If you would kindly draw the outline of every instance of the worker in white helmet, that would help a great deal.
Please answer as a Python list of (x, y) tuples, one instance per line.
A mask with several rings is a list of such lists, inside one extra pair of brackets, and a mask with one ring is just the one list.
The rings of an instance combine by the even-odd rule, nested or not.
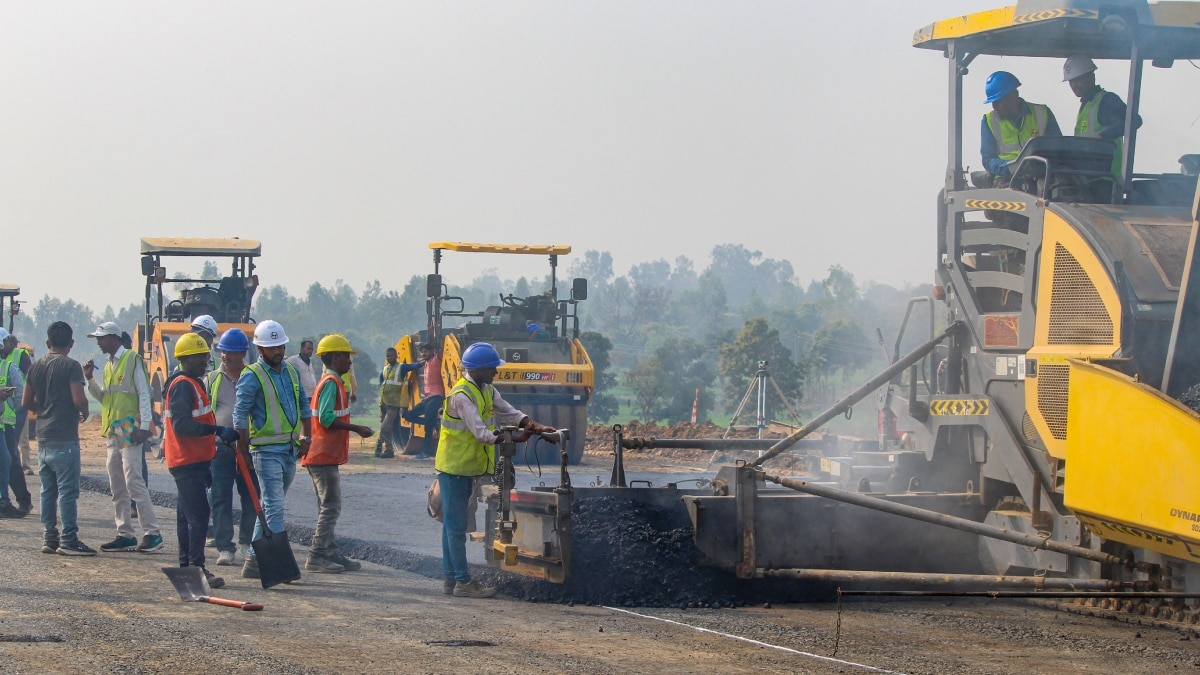
[[(237, 451), (254, 466), (261, 489), (261, 504), (267, 527), (274, 533), (284, 531), (284, 498), (295, 474), (297, 459), (305, 456), (309, 450), (311, 431), (311, 410), (308, 404), (310, 393), (305, 391), (298, 372), (284, 357), (288, 339), (282, 326), (274, 320), (265, 320), (256, 327), (252, 341), (258, 350), (259, 360), (244, 369), (238, 380), (233, 423), (239, 434)], [(244, 563), (242, 574), (243, 578), (260, 578), (258, 564), (252, 548)], [(261, 522), (255, 524), (254, 541), (264, 535)]]
[[(1115, 154), (1112, 166), (1112, 175), (1120, 178), (1125, 120), (1127, 106), (1117, 94), (1105, 90), (1096, 83), (1095, 71), (1097, 67), (1093, 60), (1085, 56), (1072, 56), (1065, 61), (1063, 68), (1063, 82), (1068, 82), (1072, 91), (1081, 101), (1074, 132), (1075, 136), (1101, 139), (1113, 141), (1115, 145)], [(1141, 119), (1139, 115), (1134, 121), (1134, 129), (1140, 127)], [(1106, 187), (1111, 192), (1111, 183)]]

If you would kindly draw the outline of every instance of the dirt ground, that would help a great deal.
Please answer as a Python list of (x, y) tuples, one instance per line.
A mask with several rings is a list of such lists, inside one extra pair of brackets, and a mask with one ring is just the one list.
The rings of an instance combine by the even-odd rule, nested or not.
[[(256, 581), (240, 579), (234, 567), (213, 568), (230, 582), (218, 596), (264, 603), (263, 613), (181, 601), (159, 568), (176, 561), (173, 509), (157, 508), (168, 545), (161, 554), (102, 554), (90, 559), (41, 554), (38, 512), (23, 520), (0, 521), (0, 672), (30, 673), (101, 672), (266, 672), (289, 673), (375, 672), (422, 673), (465, 672), (677, 673), (746, 672), (1073, 673), (1094, 672), (1153, 673), (1200, 669), (1200, 637), (1181, 629), (1112, 621), (1018, 601), (956, 600), (846, 602), (840, 611), (835, 603), (709, 609), (615, 608), (523, 602), (509, 598), (468, 600), (442, 595), (437, 557), (412, 551), (411, 556), (428, 561), (429, 576), (368, 563), (361, 572), (338, 575), (305, 574), (299, 583), (264, 591)], [(418, 486), (432, 475), (430, 463), (411, 460), (376, 461), (369, 453), (355, 453), (343, 483), (351, 487), (406, 480)], [(113, 536), (109, 496), (85, 490), (79, 503), (81, 538), (94, 547)], [(85, 429), (84, 474), (102, 478), (104, 450), (93, 429)], [(634, 457), (637, 470), (694, 472), (705, 463)], [(437, 530), (427, 518), (402, 525), (385, 543), (410, 552), (403, 539)], [(311, 520), (311, 494), (295, 487), (289, 495), (289, 522)], [(582, 474), (604, 471), (606, 458), (598, 451), (579, 469)], [(360, 519), (377, 520), (395, 504), (363, 506)], [(166, 486), (164, 468), (151, 467), (156, 491)], [(384, 488), (362, 488), (357, 499), (378, 499)]]

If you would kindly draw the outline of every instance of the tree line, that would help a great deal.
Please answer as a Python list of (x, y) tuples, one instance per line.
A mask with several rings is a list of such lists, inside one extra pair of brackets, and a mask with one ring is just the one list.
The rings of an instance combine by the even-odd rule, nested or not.
[[(909, 298), (930, 295), (929, 285), (899, 288), (877, 283), (859, 284), (847, 270), (835, 264), (803, 284), (791, 263), (736, 244), (714, 246), (707, 265), (700, 270), (687, 256), (637, 263), (624, 275), (616, 274), (610, 252), (589, 250), (569, 263), (567, 276), (588, 278), (589, 298), (579, 305), (581, 337), (598, 372), (588, 417), (596, 421), (614, 421), (622, 410), (633, 410), (639, 419), (675, 422), (690, 420), (694, 403), (700, 420), (734, 411), (754, 381), (760, 361), (765, 361), (772, 377), (793, 405), (816, 405), (829, 400), (861, 370), (883, 368), (885, 355), (880, 336), (890, 352)], [(301, 296), (277, 284), (261, 288), (253, 301), (253, 318), (279, 320), (288, 332), (294, 353), (302, 339), (316, 339), (329, 332), (343, 332), (359, 350), (354, 367), (362, 382), (359, 407), (374, 405), (374, 378), (385, 349), (426, 324), (424, 276), (414, 274), (402, 289), (385, 289), (377, 279), (356, 290), (339, 279), (327, 286), (314, 281)], [(13, 330), (23, 340), (40, 348), (47, 325), (56, 320), (68, 321), (80, 336), (98, 322), (112, 320), (129, 331), (146, 316), (141, 298), (123, 307), (96, 310), (71, 300), (44, 296), (17, 316)], [(495, 305), (499, 293), (531, 296), (548, 288), (549, 278), (502, 279), (494, 269), (486, 269), (466, 285), (449, 285), (450, 294), (464, 297), (468, 312)], [(777, 395), (767, 397), (776, 415)], [(908, 330), (913, 341), (923, 337)]]

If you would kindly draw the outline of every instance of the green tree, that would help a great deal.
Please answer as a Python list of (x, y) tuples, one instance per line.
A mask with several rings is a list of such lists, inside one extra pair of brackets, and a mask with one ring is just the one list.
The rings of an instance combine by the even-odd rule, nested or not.
[(616, 385), (616, 376), (612, 373), (610, 353), (613, 345), (607, 337), (597, 332), (589, 331), (580, 334), (579, 339), (587, 352), (594, 369), (594, 385), (592, 394), (588, 404), (588, 412), (589, 420), (607, 423), (619, 413), (619, 404), (617, 399), (612, 393)]
[(812, 367), (818, 377), (826, 377), (840, 371), (843, 382), (847, 381), (851, 372), (870, 361), (876, 350), (868, 341), (862, 329), (853, 318), (840, 318), (822, 325), (815, 333), (811, 354)]
[(689, 338), (669, 338), (655, 352), (664, 369), (667, 378), (668, 390), (662, 405), (662, 414), (671, 423), (690, 421), (693, 404), (699, 391), (699, 402), (697, 408), (697, 419), (702, 421), (708, 418), (715, 400), (714, 389), (716, 375), (711, 356), (711, 351), (707, 346)]
[[(728, 412), (733, 412), (749, 387), (750, 382), (757, 374), (759, 362), (767, 361), (770, 374), (785, 394), (796, 404), (802, 396), (802, 384), (805, 374), (805, 366), (793, 360), (789, 350), (782, 344), (778, 330), (769, 326), (767, 319), (755, 318), (746, 322), (733, 341), (720, 345), (718, 368), (726, 383), (726, 403)], [(776, 395), (768, 395), (768, 415), (774, 415), (779, 406)]]
[(657, 354), (650, 354), (624, 373), (625, 384), (631, 391), (640, 413), (639, 419), (643, 422), (655, 421), (662, 416), (662, 405), (670, 390), (670, 382), (662, 360)]

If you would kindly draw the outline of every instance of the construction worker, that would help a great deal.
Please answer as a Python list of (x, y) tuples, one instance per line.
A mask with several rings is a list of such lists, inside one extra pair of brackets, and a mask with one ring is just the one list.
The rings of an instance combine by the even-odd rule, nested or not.
[(199, 315), (193, 319), (190, 325), (191, 332), (200, 336), (210, 348), (219, 330), (217, 323), (213, 317), (209, 315)]
[[(103, 372), (103, 387), (94, 378), (96, 366), (92, 359), (82, 365), (89, 393), (101, 403), (102, 432), (106, 439), (107, 453), (107, 468), (114, 507), (117, 537), (100, 547), (103, 552), (119, 552), (132, 551), (151, 553), (162, 549), (163, 541), (143, 473), (143, 442), (150, 437), (152, 420), (147, 369), (141, 356), (121, 344), (121, 329), (113, 322), (103, 322), (88, 336), (96, 339), (100, 351), (108, 356)], [(143, 535), (140, 543), (136, 537), (131, 514), (131, 500), (137, 503), (139, 524)]]
[(442, 500), (443, 516), (442, 546), (443, 550), (444, 593), (458, 597), (477, 598), (493, 597), (496, 590), (471, 579), (467, 562), (465, 543), (469, 508), (476, 477), (493, 473), (495, 466), (495, 431), (497, 424), (515, 424), (525, 431), (525, 441), (530, 433), (547, 433), (555, 430), (537, 423), (505, 401), (492, 385), (498, 368), (504, 364), (495, 348), (487, 343), (473, 343), (462, 354), (461, 363), (465, 374), (456, 383), (445, 400), (435, 465)]
[[(79, 422), (88, 416), (89, 408), (85, 391), (85, 378), (80, 364), (68, 356), (74, 344), (72, 327), (64, 322), (56, 321), (47, 328), (47, 345), (49, 353), (31, 366), (22, 401), (22, 407), (36, 411), (38, 418), (39, 474), (41, 482), (40, 512), (43, 529), (43, 553), (73, 556), (93, 556), (97, 553), (78, 538), (77, 508), (80, 468)], [(61, 536), (58, 527), (59, 517), (62, 525)]]
[[(5, 329), (0, 326), (0, 359), (12, 362), (17, 365), (23, 379), (26, 377), (33, 360), (32, 351), (20, 346), (19, 341), (16, 336), (11, 334)], [(16, 445), (20, 454), (20, 467), (14, 467), (14, 471), (23, 471), (23, 475), (32, 475), (30, 452), (26, 432), (28, 414), (26, 410), (20, 407), (20, 399), (10, 401), (14, 407), (16, 418), (15, 430), (17, 437)], [(12, 453), (15, 448), (11, 444), (9, 449)], [(26, 484), (21, 477), (21, 486)], [(13, 490), (17, 489), (14, 484)], [(22, 488), (27, 492), (27, 488)]]
[[(9, 489), (17, 504), (15, 508), (21, 518), (32, 510), (32, 497), (25, 478), (19, 446), (19, 440), (25, 412), (20, 406), (25, 374), (28, 370), (30, 360), (23, 350), (17, 349), (17, 340), (4, 329), (0, 328), (2, 351), (0, 351), (0, 390), (9, 387), (15, 388), (0, 402), (0, 423), (7, 457), (3, 461), (10, 466), (2, 476), (3, 502), (7, 502)], [(21, 368), (23, 362), (26, 368)]]
[(211, 359), (210, 349), (204, 339), (198, 334), (184, 334), (175, 342), (174, 353), (181, 368), (167, 380), (164, 401), (164, 459), (177, 487), (177, 532), (180, 567), (200, 567), (211, 588), (224, 587), (225, 581), (206, 569), (204, 551), (210, 516), (207, 487), (210, 481), (211, 463), (216, 454), (214, 438), (219, 438), (226, 444), (236, 443), (239, 434), (231, 427), (217, 425), (203, 378)]
[(981, 187), (1007, 187), (1011, 174), (1008, 163), (1018, 157), (1024, 144), (1035, 136), (1061, 136), (1061, 130), (1051, 110), (1045, 105), (1029, 103), (1019, 96), (1020, 81), (1008, 71), (997, 71), (988, 76), (985, 87), (986, 97), (985, 104), (992, 105), (992, 110), (984, 115), (981, 122), (981, 155), (986, 172), (972, 172), (972, 182)]
[(301, 461), (312, 479), (318, 506), (318, 516), (305, 566), (306, 570), (324, 573), (336, 573), (359, 570), (362, 564), (339, 553), (334, 531), (341, 509), (341, 495), (339, 465), (348, 462), (350, 432), (367, 439), (375, 433), (370, 427), (350, 423), (349, 398), (340, 375), (349, 371), (355, 353), (346, 337), (340, 334), (330, 334), (320, 340), (316, 352), (324, 365), (324, 373), (311, 398), (311, 410), (314, 417), (312, 444)]
[(410, 423), (424, 425), (424, 442), (421, 455), (433, 455), (436, 451), (435, 433), (440, 418), (442, 405), (445, 395), (445, 386), (442, 378), (440, 358), (432, 343), (422, 343), (418, 349), (422, 366), (422, 381), (423, 393), (421, 402), (403, 416)]
[[(24, 392), (24, 383), (19, 369), (15, 363), (7, 360), (0, 360), (0, 425), (3, 425), (3, 431), (0, 435), (0, 518), (24, 518), (31, 508), (31, 496), (26, 488), (23, 494), (18, 490), (16, 483), (10, 483), (10, 472), (20, 478), (20, 486), (24, 488), (24, 475), (19, 466), (19, 454), (10, 453), (8, 443), (13, 442), (12, 450), (16, 450), (15, 432), (9, 428), (15, 428), (16, 418), (14, 403), (19, 404)], [(19, 506), (14, 507), (9, 497), (10, 484)]]
[[(309, 400), (294, 366), (285, 362), (284, 356), (288, 339), (283, 327), (277, 321), (265, 320), (256, 325), (253, 340), (260, 359), (243, 370), (238, 380), (233, 422), (239, 433), (238, 452), (255, 468), (261, 489), (261, 504), (267, 527), (274, 533), (284, 531), (284, 500), (295, 474), (296, 459), (305, 455), (309, 449), (311, 429)], [(241, 571), (244, 578), (260, 578), (258, 564), (252, 548)], [(252, 541), (264, 535), (261, 522), (256, 522)]]
[(316, 378), (314, 369), (312, 363), (312, 358), (314, 351), (314, 344), (312, 340), (306, 339), (301, 342), (300, 349), (298, 353), (287, 358), (287, 361), (293, 365), (300, 374), (302, 386), (309, 392), (314, 391), (316, 384)]
[[(1109, 140), (1114, 142), (1115, 150), (1111, 173), (1115, 177), (1120, 178), (1123, 149), (1124, 125), (1127, 109), (1126, 105), (1117, 94), (1105, 90), (1096, 83), (1095, 72), (1098, 66), (1087, 56), (1072, 56), (1065, 61), (1063, 67), (1063, 82), (1068, 82), (1072, 91), (1080, 100), (1081, 104), (1078, 113), (1074, 132), (1075, 136)], [(1139, 128), (1142, 122), (1139, 115), (1134, 119), (1134, 129)], [(1111, 183), (1105, 180), (1107, 192), (1111, 197)]]
[(420, 367), (421, 363), (404, 364), (398, 363), (398, 355), (395, 348), (387, 348), (385, 355), (385, 365), (379, 376), (380, 391), (379, 396), (379, 403), (381, 415), (380, 438), (375, 447), (375, 457), (393, 458), (395, 447), (399, 439), (398, 434), (401, 416), (412, 407), (412, 378), (408, 375)]
[[(214, 545), (218, 551), (217, 566), (234, 566), (239, 549), (244, 561), (248, 553), (256, 519), (256, 514), (250, 491), (236, 464), (236, 439), (229, 443), (218, 437), (216, 441), (216, 452), (211, 464), (210, 499)], [(241, 329), (231, 328), (221, 336), (215, 348), (220, 354), (221, 367), (206, 374), (207, 391), (218, 426), (234, 427), (233, 414), (236, 403), (237, 382), (245, 368), (245, 360), (250, 344), (249, 339)], [(238, 544), (233, 543), (234, 527), (232, 512), (233, 489), (236, 484), (239, 496), (241, 512), (238, 530)], [(251, 480), (257, 484), (253, 468), (250, 468)]]

